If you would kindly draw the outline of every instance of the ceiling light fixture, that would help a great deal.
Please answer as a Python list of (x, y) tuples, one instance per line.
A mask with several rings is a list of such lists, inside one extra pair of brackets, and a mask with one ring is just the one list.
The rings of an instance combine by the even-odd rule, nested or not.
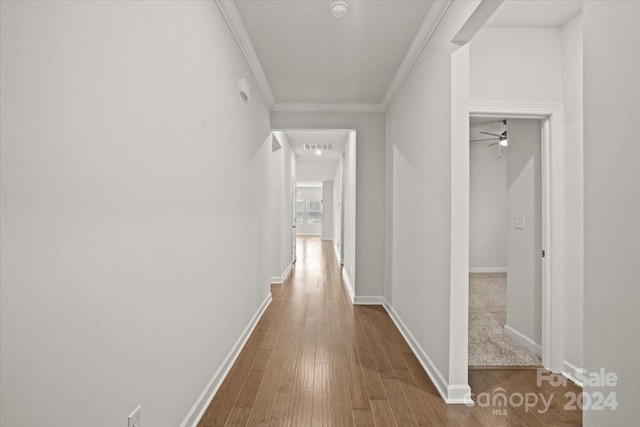
[(349, 9), (348, 5), (345, 1), (339, 0), (335, 1), (333, 1), (330, 6), (330, 10), (334, 17), (336, 18), (340, 18), (344, 17), (347, 13)]
[(322, 153), (322, 151), (320, 150), (316, 150), (315, 153), (317, 155), (321, 155)]
[(501, 139), (499, 143), (500, 143), (501, 146), (506, 147), (508, 146), (508, 140), (506, 139)]

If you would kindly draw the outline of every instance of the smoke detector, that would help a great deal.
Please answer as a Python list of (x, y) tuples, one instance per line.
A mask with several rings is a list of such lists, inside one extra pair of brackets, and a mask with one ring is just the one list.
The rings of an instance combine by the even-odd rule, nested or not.
[(339, 0), (335, 1), (333, 1), (330, 6), (330, 10), (334, 17), (336, 18), (340, 18), (344, 17), (347, 13), (349, 9), (348, 5), (345, 1)]

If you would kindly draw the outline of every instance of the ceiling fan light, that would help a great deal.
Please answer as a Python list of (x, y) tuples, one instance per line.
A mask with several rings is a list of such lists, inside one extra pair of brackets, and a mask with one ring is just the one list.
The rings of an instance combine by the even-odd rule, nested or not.
[(500, 145), (500, 146), (507, 147), (508, 145), (508, 141), (507, 139), (503, 139), (499, 141)]

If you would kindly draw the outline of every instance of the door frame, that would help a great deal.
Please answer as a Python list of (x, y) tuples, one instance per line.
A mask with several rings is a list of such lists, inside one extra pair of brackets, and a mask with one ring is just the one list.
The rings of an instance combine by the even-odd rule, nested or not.
[[(542, 189), (542, 248), (545, 252), (542, 263), (542, 365), (553, 372), (559, 373), (563, 372), (564, 350), (563, 346), (564, 326), (564, 280), (565, 258), (565, 175), (564, 140), (564, 122), (562, 104), (544, 104), (481, 102), (469, 102), (469, 115), (480, 117), (531, 119), (540, 119), (542, 123), (541, 139)], [(467, 168), (470, 163), (467, 157)]]
[[(545, 368), (556, 373), (563, 373), (564, 349), (564, 328), (565, 210), (565, 175), (563, 106), (559, 104), (469, 101), (466, 106), (460, 106), (451, 112), (458, 118), (452, 121), (452, 166), (452, 207), (457, 207), (451, 211), (452, 242), (451, 261), (452, 268), (451, 287), (452, 325), (463, 325), (450, 330), (450, 344), (460, 350), (465, 349), (468, 343), (468, 293), (469, 207), (469, 167), (468, 128), (470, 115), (482, 117), (536, 119), (542, 120), (541, 142), (542, 180), (542, 221), (543, 227), (542, 246), (546, 253), (542, 263), (542, 363)], [(456, 384), (463, 385), (462, 378), (468, 378), (468, 355), (464, 358), (450, 358), (450, 378), (456, 380)]]

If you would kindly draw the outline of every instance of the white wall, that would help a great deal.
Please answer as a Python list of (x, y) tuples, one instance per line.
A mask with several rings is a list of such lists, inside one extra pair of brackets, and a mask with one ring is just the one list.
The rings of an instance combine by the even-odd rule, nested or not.
[(470, 100), (513, 101), (535, 103), (560, 103), (562, 99), (562, 42), (562, 30), (558, 28), (543, 28), (483, 27), (474, 37), (470, 43)]
[(343, 251), (343, 206), (343, 180), (342, 176), (343, 172), (343, 155), (339, 163), (334, 179), (333, 205), (334, 207), (334, 233), (333, 240), (337, 258), (339, 262), (343, 262), (344, 258)]
[[(541, 121), (536, 120), (509, 119), (507, 125), (509, 140), (507, 167), (507, 237), (508, 259), (507, 282), (507, 328), (516, 331), (540, 346), (542, 340), (541, 332), (542, 324), (541, 309), (542, 273), (541, 253), (542, 247), (541, 147)], [(515, 215), (524, 215), (524, 229), (516, 229), (515, 224)]]
[[(470, 206), (469, 266), (471, 271), (483, 272), (498, 271), (506, 271), (507, 263), (507, 157), (508, 150), (502, 150), (501, 158), (498, 158), (498, 146), (486, 147), (487, 143), (472, 143), (470, 147)], [(473, 140), (474, 132), (470, 132)], [(480, 125), (479, 129), (486, 128)]]
[(271, 216), (270, 221), (271, 243), (271, 282), (279, 283), (294, 259), (293, 248), (294, 230), (292, 226), (294, 219), (293, 209), (296, 172), (296, 158), (286, 134), (279, 131), (273, 131), (274, 135), (281, 145), (280, 149), (271, 154), (271, 191), (270, 204)]
[[(392, 241), (391, 288), (387, 293), (392, 299), (393, 308), (445, 381), (449, 381), (450, 280), (451, 218), (451, 41), (479, 2), (452, 2), (439, 26), (417, 60), (387, 112), (387, 153), (392, 156), (388, 178), (392, 180), (388, 203), (392, 212)], [(448, 384), (462, 387), (466, 384)]]
[(313, 158), (297, 158), (297, 178), (300, 185), (308, 185), (319, 182), (331, 180), (336, 170), (339, 160), (333, 158), (322, 156), (318, 156)]
[[(281, 268), (281, 235), (282, 231), (281, 224), (282, 195), (281, 193), (282, 187), (281, 183), (282, 177), (283, 159), (282, 148), (272, 151), (271, 160), (271, 173), (270, 186), (269, 209), (270, 217), (269, 221), (270, 229), (270, 266), (271, 282), (280, 282), (282, 273)], [(282, 146), (282, 144), (278, 139), (278, 143)], [(274, 133), (274, 138), (277, 138)]]
[[(637, 140), (640, 133), (640, 66), (640, 28), (636, 23), (640, 14), (640, 2), (614, 1), (601, 2), (584, 1), (584, 210), (584, 367), (590, 371), (604, 370), (617, 373), (619, 381), (614, 390), (619, 405), (615, 411), (584, 411), (584, 426), (617, 426), (636, 425), (640, 416), (640, 406), (637, 401), (640, 394), (640, 367), (638, 360), (640, 349), (640, 227), (637, 220), (640, 207), (640, 145)], [(604, 392), (606, 396), (612, 390), (608, 388), (586, 387), (587, 393)]]
[[(355, 295), (362, 295), (364, 286), (360, 286), (356, 280), (361, 271), (357, 269), (359, 261), (356, 238), (359, 245), (363, 245), (358, 233), (359, 228), (358, 225), (359, 218), (357, 215), (358, 210), (357, 201), (357, 161), (356, 132), (349, 132), (345, 146), (343, 191), (344, 207), (343, 237), (344, 257), (344, 270), (348, 277), (350, 284), (354, 287), (353, 291)], [(365, 249), (363, 246), (362, 250), (364, 253)], [(366, 273), (364, 269), (362, 273)]]
[[(371, 296), (382, 296), (384, 292), (385, 262), (385, 181), (385, 113), (339, 112), (284, 112), (274, 111), (271, 116), (274, 127), (281, 129), (355, 129), (358, 149), (356, 163), (357, 184), (356, 201), (356, 232), (358, 249), (355, 256), (356, 295)], [(345, 252), (345, 266), (348, 260)], [(380, 230), (380, 232), (371, 232), (371, 230)], [(346, 194), (344, 206), (346, 210)], [(347, 224), (345, 219), (345, 232)]]
[[(303, 199), (306, 212), (308, 199), (313, 199), (322, 200), (322, 187), (299, 187), (297, 189), (297, 199)], [(322, 232), (322, 223), (314, 224), (307, 224), (306, 220), (301, 224), (296, 224), (296, 234), (302, 236), (321, 236)]]
[[(250, 71), (214, 2), (2, 2), (1, 7), (1, 265), (1, 425), (14, 427), (49, 426), (122, 426), (135, 406), (143, 403), (145, 426), (172, 427), (179, 425), (269, 293), (268, 218), (264, 208), (269, 203), (270, 116)], [(238, 77), (248, 78), (254, 97), (244, 104), (237, 92)]]
[(324, 181), (322, 189), (323, 211), (322, 218), (322, 240), (333, 240), (334, 228), (334, 207), (333, 203), (334, 183), (333, 181)]
[[(562, 83), (565, 126), (565, 155), (566, 163), (565, 176), (567, 188), (566, 197), (566, 252), (571, 255), (565, 258), (565, 292), (567, 304), (565, 312), (566, 362), (580, 369), (583, 365), (583, 333), (584, 313), (583, 309), (584, 259), (584, 182), (583, 126), (583, 30), (582, 13), (563, 26), (562, 34)], [(564, 368), (569, 372), (575, 368), (569, 366)]]

